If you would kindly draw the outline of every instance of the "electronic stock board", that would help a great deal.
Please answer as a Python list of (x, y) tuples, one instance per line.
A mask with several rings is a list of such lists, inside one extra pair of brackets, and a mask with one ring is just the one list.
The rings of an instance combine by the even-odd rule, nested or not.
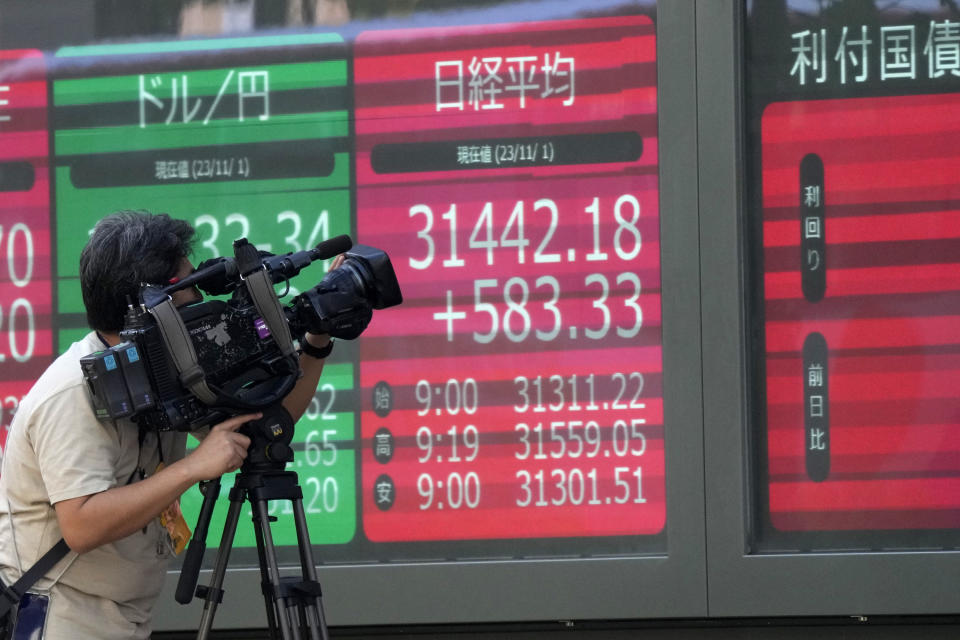
[[(3, 396), (20, 397), (49, 359), (87, 331), (76, 271), (79, 253), (97, 219), (116, 209), (144, 209), (186, 219), (198, 230), (193, 262), (230, 253), (232, 240), (242, 236), (273, 254), (295, 251), (342, 233), (389, 252), (406, 299), (400, 307), (377, 312), (368, 331), (355, 342), (337, 342), (311, 406), (296, 427), (293, 469), (299, 473), (312, 543), (322, 545), (318, 560), (335, 562), (662, 553), (666, 550), (665, 431), (663, 418), (656, 37), (653, 15), (624, 16), (361, 32), (351, 42), (337, 34), (319, 33), (66, 47), (51, 55), (14, 51), (1, 61), (32, 59), (28, 84), (8, 82), (12, 102), (33, 97), (19, 130), (0, 125), (0, 136), (21, 135), (22, 144), (3, 147), (4, 189), (30, 201), (29, 220), (20, 221), (0, 202), (0, 255), (1, 355), (33, 367), (4, 368)], [(292, 559), (296, 540), (288, 503), (271, 503), (275, 540)], [(253, 530), (241, 522), (233, 561), (256, 564)], [(284, 299), (319, 282), (326, 265), (308, 268), (292, 281)], [(213, 544), (226, 510), (227, 481), (212, 522)], [(199, 492), (183, 496), (188, 521), (199, 511)]]

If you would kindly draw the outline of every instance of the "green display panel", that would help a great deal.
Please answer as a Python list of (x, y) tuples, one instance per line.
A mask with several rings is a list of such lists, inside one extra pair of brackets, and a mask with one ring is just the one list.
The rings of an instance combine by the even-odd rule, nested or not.
[[(333, 236), (352, 233), (346, 47), (338, 34), (305, 35), (65, 48), (55, 54), (53, 92), (55, 270), (58, 349), (62, 350), (87, 331), (78, 278), (78, 257), (94, 225), (103, 216), (122, 209), (143, 209), (187, 220), (198, 230), (192, 262), (233, 254), (232, 241), (245, 236), (261, 250), (282, 254), (311, 247)], [(353, 367), (349, 349), (339, 349), (331, 358), (310, 408), (295, 429), (293, 469), (299, 473), (314, 543), (341, 543), (350, 540), (356, 528), (355, 471), (353, 413), (338, 409), (356, 405)], [(276, 290), (284, 303), (321, 280), (327, 265), (313, 265)], [(292, 518), (280, 518), (273, 531), (277, 544), (296, 544)], [(200, 492), (190, 491), (183, 501), (187, 522), (195, 522), (199, 511)], [(219, 538), (227, 503), (225, 495), (211, 524), (211, 537)], [(251, 527), (242, 525), (234, 545), (255, 547)], [(271, 507), (280, 515), (290, 504), (278, 502)], [(222, 483), (225, 494), (233, 481)]]

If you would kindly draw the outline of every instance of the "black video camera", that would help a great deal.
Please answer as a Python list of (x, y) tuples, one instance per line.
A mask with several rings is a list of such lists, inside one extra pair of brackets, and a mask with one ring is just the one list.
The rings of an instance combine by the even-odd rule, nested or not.
[[(244, 238), (234, 242), (235, 258), (219, 258), (202, 262), (193, 274), (168, 286), (145, 285), (140, 290), (140, 305), (130, 305), (120, 336), (122, 343), (80, 359), (98, 418), (130, 418), (148, 429), (190, 431), (242, 412), (259, 411), (277, 404), (294, 386), (301, 373), (294, 340), (301, 340), (306, 332), (326, 333), (335, 338), (354, 339), (366, 329), (374, 311), (402, 303), (402, 294), (387, 253), (364, 245), (353, 246), (348, 235), (327, 240), (313, 249), (277, 256), (259, 251)], [(282, 307), (273, 286), (294, 276), (313, 261), (329, 258), (345, 252), (344, 264), (326, 274), (319, 284), (293, 299), (292, 304)], [(172, 304), (171, 293), (196, 286), (211, 295), (232, 294), (228, 300), (210, 300), (177, 308)]]

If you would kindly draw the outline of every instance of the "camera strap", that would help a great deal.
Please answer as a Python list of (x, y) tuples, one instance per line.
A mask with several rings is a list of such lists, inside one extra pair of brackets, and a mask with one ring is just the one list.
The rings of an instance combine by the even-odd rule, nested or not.
[(244, 279), (254, 305), (262, 317), (264, 321), (282, 354), (289, 357), (295, 353), (291, 335), (282, 308), (265, 271), (261, 269), (251, 274)]
[(165, 300), (153, 305), (146, 305), (148, 311), (156, 320), (164, 342), (180, 375), (180, 383), (208, 406), (214, 404), (218, 396), (207, 385), (202, 367), (199, 364), (194, 347), (182, 318), (169, 295)]
[(273, 289), (273, 285), (254, 245), (249, 244), (244, 238), (234, 243), (237, 265), (255, 307), (260, 314), (282, 354), (296, 362), (298, 361), (289, 328), (281, 305)]

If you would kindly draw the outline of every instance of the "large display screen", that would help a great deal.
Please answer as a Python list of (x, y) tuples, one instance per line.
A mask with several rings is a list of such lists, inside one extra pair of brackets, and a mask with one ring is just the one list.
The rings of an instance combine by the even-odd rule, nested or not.
[(47, 85), (45, 61), (40, 51), (0, 51), (0, 456), (6, 440), (7, 430), (21, 399), (51, 360), (52, 346), (51, 251), (47, 113)]
[(355, 47), (358, 236), (392, 253), (405, 293), (405, 305), (375, 326), (361, 342), (363, 531), (372, 542), (656, 535), (665, 524), (657, 146), (655, 29), (650, 17), (626, 17), (360, 34)]
[[(293, 447), (309, 532), (319, 562), (336, 563), (663, 554), (667, 549), (658, 153), (657, 38), (653, 8), (638, 2), (595, 17), (536, 18), (403, 29), (320, 31), (255, 36), (70, 46), (50, 53), (8, 51), (0, 61), (0, 324), (2, 425), (51, 357), (88, 332), (78, 279), (78, 257), (98, 219), (126, 208), (162, 212), (189, 221), (198, 232), (192, 262), (232, 255), (232, 241), (245, 236), (261, 250), (279, 254), (304, 249), (341, 234), (390, 254), (405, 299), (401, 306), (380, 311), (357, 341), (337, 341), (310, 407), (296, 426)], [(295, 561), (297, 539), (290, 503), (274, 499), (272, 532), (283, 562)], [(231, 565), (257, 565), (255, 533), (248, 518), (240, 518)], [(285, 303), (319, 282), (330, 263), (311, 266), (277, 292)], [(214, 548), (224, 527), (232, 479), (223, 482), (207, 541)], [(203, 496), (193, 489), (182, 500), (187, 522), (195, 523)]]
[[(764, 477), (758, 482), (763, 508), (759, 547), (845, 547), (868, 544), (873, 548), (953, 544), (960, 529), (960, 482), (957, 385), (958, 307), (960, 300), (960, 256), (955, 249), (960, 222), (960, 184), (956, 179), (959, 160), (953, 138), (959, 125), (960, 59), (952, 57), (960, 16), (932, 11), (922, 19), (892, 10), (878, 14), (800, 14), (794, 7), (778, 22), (769, 7), (753, 10), (751, 58), (759, 62), (750, 84), (754, 260), (757, 288), (755, 326), (763, 337), (754, 344), (758, 376), (756, 416)], [(761, 33), (763, 25), (780, 24), (783, 30)]]

